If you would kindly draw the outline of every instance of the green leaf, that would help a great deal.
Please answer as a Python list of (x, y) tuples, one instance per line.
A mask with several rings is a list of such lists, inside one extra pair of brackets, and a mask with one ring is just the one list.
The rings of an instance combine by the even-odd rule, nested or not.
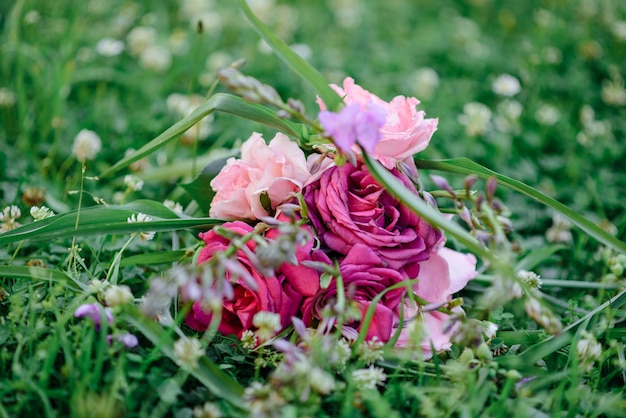
[(258, 19), (247, 5), (245, 0), (236, 0), (236, 3), (256, 31), (282, 60), (299, 76), (310, 84), (319, 95), (329, 110), (336, 111), (343, 102), (336, 92), (330, 87), (328, 81), (315, 69), (308, 63), (298, 55), (281, 39), (277, 36)]
[(511, 189), (526, 195), (540, 202), (562, 214), (569, 219), (580, 228), (601, 243), (614, 249), (619, 252), (626, 254), (626, 243), (622, 242), (599, 227), (592, 222), (565, 205), (533, 188), (521, 182), (495, 172), (484, 167), (466, 158), (454, 158), (456, 159), (436, 160), (428, 160), (416, 159), (415, 161), (418, 168), (427, 169), (432, 169), (461, 174), (475, 174), (484, 179), (495, 177), (499, 183)]
[[(118, 206), (96, 206), (61, 214), (22, 226), (13, 230), (0, 234), (0, 246), (23, 240), (47, 240), (85, 235), (132, 233), (148, 231), (163, 231), (183, 229), (193, 227), (203, 227), (207, 229), (223, 221), (209, 218), (179, 218), (176, 214), (159, 202), (147, 200), (139, 200), (129, 204)], [(147, 222), (128, 223), (128, 219), (132, 214), (143, 213), (152, 217), (153, 221)]]
[(408, 189), (392, 174), (370, 156), (364, 153), (363, 157), (370, 172), (379, 183), (383, 186), (401, 202), (433, 226), (441, 229), (447, 233), (453, 236), (470, 250), (488, 260), (495, 261), (495, 257), (484, 247), (481, 245), (477, 239), (459, 225), (447, 219), (437, 210), (428, 205), (425, 201)]
[[(242, 398), (243, 392), (243, 388), (235, 379), (224, 372), (206, 356), (200, 359), (198, 368), (190, 368), (189, 372), (208, 389), (217, 396), (229, 402), (234, 406), (238, 408), (242, 408), (243, 402)], [(174, 350), (174, 342), (170, 334), (163, 329), (158, 323), (145, 317), (141, 311), (135, 306), (125, 305), (122, 319), (135, 327), (149, 340), (166, 356), (176, 363), (177, 359)]]
[(215, 160), (206, 165), (197, 177), (192, 182), (181, 185), (198, 204), (203, 213), (208, 213), (209, 211), (210, 205), (215, 193), (210, 184), (210, 183), (225, 165), (230, 156), (226, 156)]
[(516, 269), (517, 271), (522, 270), (531, 270), (545, 261), (558, 251), (568, 248), (563, 245), (551, 245), (553, 246), (548, 246), (537, 248), (533, 250), (523, 257), (518, 263)]
[(123, 258), (120, 263), (120, 267), (123, 267), (137, 265), (151, 265), (178, 262), (187, 254), (187, 250), (177, 250), (173, 251), (165, 251), (153, 252), (146, 254), (140, 254)]
[(200, 105), (189, 115), (169, 128), (131, 155), (122, 159), (99, 175), (101, 179), (122, 169), (168, 144), (186, 131), (206, 116), (216, 111), (235, 115), (264, 124), (297, 138), (300, 138), (300, 129), (293, 123), (277, 117), (273, 111), (261, 105), (249, 103), (234, 95), (220, 93), (212, 96), (206, 101)]
[(38, 267), (22, 266), (0, 266), (0, 277), (7, 277), (25, 279), (33, 279), (57, 282), (70, 287), (74, 290), (78, 291), (82, 290), (80, 284), (64, 273), (58, 270)]

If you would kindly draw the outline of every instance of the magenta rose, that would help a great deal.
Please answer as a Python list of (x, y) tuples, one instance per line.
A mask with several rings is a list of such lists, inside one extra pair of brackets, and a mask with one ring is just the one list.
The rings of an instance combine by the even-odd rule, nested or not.
[[(256, 290), (245, 280), (239, 277), (233, 285), (234, 297), (223, 302), (222, 317), (218, 330), (223, 334), (234, 334), (241, 338), (243, 331), (253, 329), (253, 318), (256, 313), (262, 311), (278, 313), (281, 319), (281, 324), (284, 328), (291, 323), (291, 317), (298, 312), (302, 300), (302, 296), (281, 273), (268, 278), (258, 272), (254, 265), (243, 251), (239, 250), (237, 254), (237, 261), (241, 268), (245, 269), (253, 280)], [(199, 253), (198, 263), (206, 262), (216, 254), (228, 248), (230, 241), (211, 230), (200, 235), (207, 245)], [(195, 301), (185, 320), (188, 325), (197, 330), (205, 330), (209, 325), (213, 314), (203, 310), (200, 301)], [(240, 221), (223, 224), (223, 226), (238, 234), (243, 235), (253, 231), (252, 227)], [(249, 240), (246, 245), (252, 252), (255, 248), (255, 241)], [(226, 272), (227, 280), (231, 273)]]
[[(332, 166), (322, 173), (318, 180), (305, 187), (304, 194), (310, 218), (322, 244), (344, 256), (357, 244), (362, 244), (373, 250), (380, 258), (384, 266), (404, 273), (410, 278), (417, 277), (420, 262), (428, 259), (433, 249), (442, 237), (441, 232), (431, 226), (409, 209), (400, 204), (398, 200), (377, 183), (364, 165), (359, 163), (357, 167), (347, 164), (342, 167)], [(390, 172), (410, 190), (417, 194), (415, 187), (409, 179), (396, 168)]]
[[(340, 264), (340, 270), (343, 281), (347, 299), (355, 302), (363, 318), (373, 299), (387, 288), (404, 280), (404, 276), (393, 268), (383, 267), (381, 258), (370, 248), (362, 244), (355, 244)], [(398, 311), (405, 289), (401, 288), (387, 292), (376, 305), (372, 320), (369, 325), (366, 338), (369, 340), (375, 337), (384, 342), (389, 340), (394, 325), (397, 321)], [(301, 308), (304, 323), (310, 325), (314, 319), (322, 320), (322, 311), (327, 305), (335, 303), (337, 292), (336, 281), (333, 280), (328, 288), (322, 290), (314, 296), (305, 299)], [(360, 320), (343, 326), (360, 331), (362, 325)]]

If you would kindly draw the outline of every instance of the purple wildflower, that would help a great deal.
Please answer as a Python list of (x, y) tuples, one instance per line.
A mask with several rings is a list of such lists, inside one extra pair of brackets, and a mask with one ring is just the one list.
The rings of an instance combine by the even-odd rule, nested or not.
[[(136, 336), (130, 333), (126, 333), (121, 335), (117, 336), (116, 341), (123, 343), (126, 348), (132, 348), (138, 345), (138, 340)], [(107, 339), (108, 343), (111, 344), (113, 340), (113, 336), (108, 334)]]
[(102, 322), (103, 312), (105, 316), (109, 323), (113, 323), (113, 316), (111, 312), (108, 308), (103, 308), (100, 304), (95, 303), (91, 304), (84, 304), (78, 307), (74, 312), (74, 316), (78, 318), (88, 317), (92, 319), (97, 330), (99, 330)]
[(381, 139), (381, 135), (380, 130), (386, 121), (386, 109), (381, 105), (371, 102), (367, 102), (364, 106), (358, 103), (352, 103), (343, 108), (340, 112), (336, 113), (328, 111), (322, 111), (319, 115), (319, 120), (326, 133), (332, 137), (336, 146), (344, 152), (349, 152), (352, 146), (357, 142), (369, 153), (373, 153), (376, 146)]

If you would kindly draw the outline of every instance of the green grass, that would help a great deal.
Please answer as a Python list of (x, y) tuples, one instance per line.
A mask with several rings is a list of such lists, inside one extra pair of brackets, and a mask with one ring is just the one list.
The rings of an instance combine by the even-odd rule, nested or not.
[[(59, 1), (21, 0), (0, 3), (0, 210), (11, 204), (21, 208), (23, 231), (0, 233), (0, 416), (162, 416), (189, 417), (206, 402), (214, 402), (226, 416), (245, 415), (241, 392), (254, 381), (267, 382), (275, 361), (271, 350), (250, 352), (228, 336), (205, 335), (207, 355), (195, 369), (178, 365), (172, 344), (190, 330), (145, 319), (136, 307), (155, 279), (167, 275), (173, 263), (192, 266), (198, 245), (197, 232), (208, 229), (206, 179), (253, 130), (266, 133), (299, 126), (277, 122), (272, 113), (225, 95), (229, 90), (216, 83), (215, 70), (242, 58), (247, 61), (241, 71), (275, 87), (282, 98), (301, 98), (310, 117), (316, 115), (315, 90), (275, 55), (267, 52), (233, 1), (205, 1), (209, 14), (201, 30), (183, 6), (193, 2), (157, 1)], [(514, 230), (508, 237), (509, 270), (530, 269), (543, 276), (543, 300), (564, 326), (563, 332), (552, 337), (525, 313), (522, 299), (485, 309), (485, 301), (501, 280), (502, 269), (487, 269), (462, 292), (467, 318), (494, 321), (500, 327), (488, 349), (461, 344), (425, 363), (391, 349), (378, 364), (388, 376), (385, 387), (361, 391), (349, 374), (366, 364), (356, 357), (335, 377), (336, 391), (300, 400), (301, 380), (278, 391), (288, 402), (275, 410), (287, 416), (619, 416), (624, 408), (626, 319), (623, 245), (626, 239), (625, 184), (626, 78), (626, 5), (620, 2), (447, 0), (435, 2), (403, 0), (273, 1), (269, 9), (256, 9), (262, 21), (289, 45), (309, 46), (308, 62), (330, 82), (339, 83), (348, 75), (386, 101), (397, 95), (418, 96), (428, 117), (439, 117), (439, 129), (420, 158), (425, 161), (419, 177), (429, 191), (433, 186), (428, 174), (445, 174), (453, 187), (461, 190), (465, 173), (429, 160), (466, 157), (490, 169), (524, 183), (570, 207), (588, 229), (566, 228), (572, 239), (559, 243), (548, 239), (555, 207), (500, 185), (497, 194), (510, 211)], [(93, 285), (106, 277), (131, 287), (136, 304), (114, 308), (115, 321), (98, 332), (89, 320), (72, 317), (79, 304), (103, 299), (103, 292)], [(157, 44), (171, 51), (171, 65), (162, 71), (148, 70), (128, 44), (128, 34), (138, 26), (153, 27)], [(102, 151), (83, 167), (72, 155), (72, 140), (81, 129), (94, 130), (102, 140)], [(459, 118), (471, 101), (490, 108), (492, 120), (483, 133), (471, 134)], [(168, 108), (167, 99), (173, 93), (215, 98), (187, 119)], [(575, 347), (588, 329), (602, 345), (602, 354), (589, 369), (582, 366)], [(215, 109), (208, 138), (196, 141), (177, 138), (184, 128)], [(492, 83), (500, 74), (511, 74), (521, 82), (521, 91), (509, 100), (494, 93)], [(145, 229), (125, 221), (135, 211), (152, 215), (155, 240), (144, 241), (128, 236)], [(115, 56), (102, 56), (95, 47), (103, 37), (124, 41), (124, 51)], [(129, 331), (139, 336), (139, 345), (131, 349), (106, 341), (106, 334), (117, 336)], [(28, 208), (44, 203), (59, 216), (33, 223)], [(145, 147), (145, 167), (126, 167), (124, 153)], [(146, 182), (140, 191), (128, 190), (123, 177), (131, 172)], [(166, 198), (181, 203), (185, 209), (182, 219), (160, 205)], [(522, 113), (504, 124), (505, 105), (515, 99)], [(438, 85), (429, 87), (419, 77), (425, 67), (438, 74)], [(327, 368), (324, 348), (313, 350), (312, 363)], [(449, 242), (461, 250), (470, 242), (453, 234)], [(184, 313), (173, 307), (174, 320), (179, 326)], [(596, 224), (613, 236), (604, 240)], [(175, 40), (184, 39), (186, 48), (175, 47)]]

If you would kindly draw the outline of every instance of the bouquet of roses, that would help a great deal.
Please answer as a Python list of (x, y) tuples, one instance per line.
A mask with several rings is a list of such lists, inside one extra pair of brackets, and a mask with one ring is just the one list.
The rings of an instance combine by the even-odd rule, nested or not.
[[(445, 235), (400, 202), (376, 180), (363, 161), (366, 152), (416, 196), (420, 196), (418, 174), (412, 155), (426, 148), (437, 127), (437, 119), (427, 119), (424, 112), (416, 109), (417, 99), (398, 96), (388, 103), (355, 84), (353, 78), (346, 78), (342, 87), (332, 86), (345, 105), (337, 112), (328, 111), (323, 101), (319, 100), (320, 112), (314, 126), (320, 133), (307, 151), (280, 132), (267, 145), (261, 134), (255, 133), (242, 145), (240, 158), (230, 158), (210, 184), (215, 193), (210, 206), (210, 217), (229, 220), (221, 226), (200, 235), (205, 244), (199, 253), (198, 264), (218, 259), (228, 283), (220, 294), (223, 303), (217, 303), (214, 280), (194, 282), (195, 292), (183, 291), (184, 300), (194, 302), (185, 320), (193, 329), (206, 330), (217, 317), (219, 332), (253, 340), (253, 346), (268, 338), (266, 319), (274, 317), (273, 333), (281, 332), (297, 317), (306, 325), (328, 330), (339, 326), (344, 337), (354, 341), (361, 332), (368, 339), (387, 343), (391, 338), (397, 347), (420, 345), (425, 356), (450, 347), (450, 337), (455, 327), (451, 317), (461, 314), (463, 310), (448, 303), (476, 274), (476, 257), (445, 248)], [(222, 70), (220, 77), (235, 90), (251, 79), (231, 68)], [(236, 248), (223, 256), (234, 243)], [(262, 93), (267, 85), (255, 89)]]

